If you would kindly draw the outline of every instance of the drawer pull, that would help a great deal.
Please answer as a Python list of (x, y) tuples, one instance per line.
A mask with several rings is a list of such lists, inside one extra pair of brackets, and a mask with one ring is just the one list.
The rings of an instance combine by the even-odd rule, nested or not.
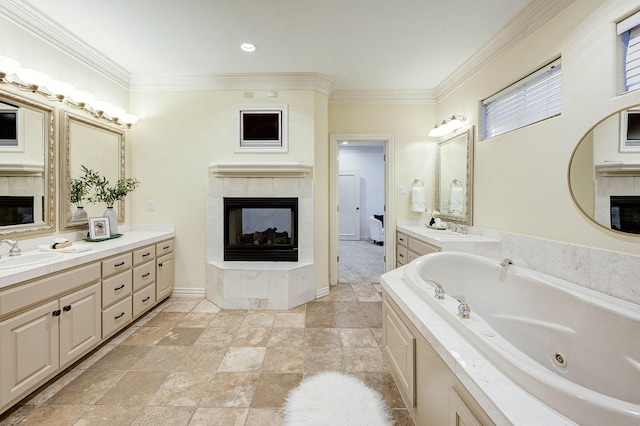
[(124, 262), (119, 263), (114, 265), (114, 267), (119, 267), (124, 266), (126, 262), (122, 261)]
[(56, 310), (52, 312), (52, 316), (55, 317), (57, 317), (61, 315), (61, 310)]
[(63, 307), (63, 311), (65, 312), (69, 312), (72, 308), (72, 306), (71, 305), (67, 305)]
[(167, 250), (171, 247), (169, 246), (165, 246), (161, 249), (163, 250)]
[(404, 242), (405, 241), (404, 238), (399, 238), (399, 241)]
[(114, 291), (118, 291), (123, 289), (124, 287), (125, 289), (125, 285), (123, 283), (121, 286), (114, 288)]
[(146, 277), (150, 276), (150, 272), (148, 272), (144, 274), (143, 273), (142, 278), (146, 278)]
[(150, 256), (151, 253), (149, 252), (142, 255), (143, 258), (146, 257)]
[(124, 316), (125, 314), (125, 312), (122, 312), (122, 313), (114, 317), (114, 320), (116, 320)]
[(148, 296), (142, 300), (143, 303), (148, 301), (150, 300), (150, 296)]
[(403, 254), (399, 254), (399, 257), (403, 258), (405, 256)]

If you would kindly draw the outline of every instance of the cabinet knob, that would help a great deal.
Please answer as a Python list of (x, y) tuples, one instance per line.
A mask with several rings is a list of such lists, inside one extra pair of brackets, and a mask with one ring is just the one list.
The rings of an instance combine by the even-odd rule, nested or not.
[(72, 306), (71, 305), (67, 305), (63, 307), (63, 311), (65, 312), (69, 312), (72, 308)]
[(158, 267), (162, 267), (163, 265), (163, 263), (159, 263), (158, 266)]
[(52, 312), (52, 316), (55, 317), (57, 317), (61, 315), (61, 310), (56, 310)]

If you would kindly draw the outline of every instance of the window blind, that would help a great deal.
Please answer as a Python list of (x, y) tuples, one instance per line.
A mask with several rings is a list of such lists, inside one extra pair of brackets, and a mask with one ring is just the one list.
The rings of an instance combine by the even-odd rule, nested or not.
[(557, 59), (539, 70), (488, 98), (482, 101), (483, 121), (482, 140), (561, 114), (561, 60)]
[(623, 61), (624, 75), (623, 74), (624, 90), (627, 91), (635, 90), (640, 88), (640, 21), (637, 14), (618, 24), (618, 35), (622, 36), (622, 41), (625, 48)]

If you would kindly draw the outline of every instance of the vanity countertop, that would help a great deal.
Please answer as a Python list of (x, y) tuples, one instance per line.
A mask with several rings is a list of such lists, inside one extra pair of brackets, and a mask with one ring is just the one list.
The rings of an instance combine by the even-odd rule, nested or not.
[(479, 235), (469, 234), (462, 234), (447, 230), (440, 230), (427, 228), (424, 224), (406, 224), (402, 225), (398, 224), (396, 228), (398, 231), (431, 244), (438, 246), (443, 246), (443, 243), (447, 244), (476, 243), (497, 243), (498, 240)]
[[(52, 260), (30, 266), (0, 269), (0, 289), (14, 284), (33, 279), (52, 273), (102, 259), (151, 244), (175, 237), (174, 231), (135, 230), (124, 233), (122, 237), (98, 242), (77, 241), (72, 245), (92, 245), (90, 250), (74, 253), (61, 253), (62, 256)], [(36, 250), (24, 251), (23, 255), (39, 252), (37, 248)]]

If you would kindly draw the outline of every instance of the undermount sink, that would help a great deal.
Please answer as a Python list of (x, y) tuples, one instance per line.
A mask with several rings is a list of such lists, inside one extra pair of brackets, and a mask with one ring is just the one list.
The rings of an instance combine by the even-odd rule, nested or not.
[(34, 253), (28, 253), (17, 256), (8, 256), (0, 258), (0, 270), (20, 267), (24, 267), (46, 262), (62, 257), (64, 253), (48, 252), (38, 252)]
[(470, 234), (463, 234), (455, 232), (448, 230), (436, 230), (427, 228), (423, 231), (426, 235), (437, 240), (443, 240), (468, 238)]

